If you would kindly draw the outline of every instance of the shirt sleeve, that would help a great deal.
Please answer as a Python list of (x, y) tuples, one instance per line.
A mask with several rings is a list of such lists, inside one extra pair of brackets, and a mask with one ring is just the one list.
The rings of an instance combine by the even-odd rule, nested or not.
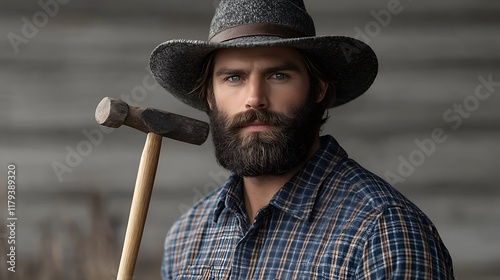
[(361, 261), (357, 269), (357, 279), (454, 279), (451, 258), (435, 227), (426, 217), (400, 207), (389, 207), (380, 214), (369, 239), (366, 243)]
[(162, 280), (169, 280), (173, 279), (172, 273), (172, 269), (174, 265), (174, 261), (175, 255), (174, 250), (174, 246), (171, 245), (175, 243), (175, 235), (177, 227), (179, 223), (179, 221), (177, 221), (168, 232), (165, 239), (164, 246), (164, 252), (161, 267), (161, 274)]
[(172, 279), (171, 272), (170, 270), (171, 266), (170, 262), (171, 258), (168, 251), (165, 249), (161, 266), (161, 276), (162, 280), (168, 280)]

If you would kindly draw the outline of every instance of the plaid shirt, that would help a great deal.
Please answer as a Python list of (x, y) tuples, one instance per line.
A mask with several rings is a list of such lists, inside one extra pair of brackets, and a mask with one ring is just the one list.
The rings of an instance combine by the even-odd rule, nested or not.
[(454, 279), (452, 261), (433, 224), (420, 209), (380, 178), (359, 166), (356, 162), (348, 158), (346, 153), (331, 136), (323, 136), (321, 140), (321, 148), (300, 171), (291, 178), (275, 195), (268, 204), (257, 213), (253, 225), (247, 218), (242, 197), (242, 178), (232, 175), (220, 189), (201, 200), (172, 227), (166, 238), (162, 272), (163, 279), (411, 279)]

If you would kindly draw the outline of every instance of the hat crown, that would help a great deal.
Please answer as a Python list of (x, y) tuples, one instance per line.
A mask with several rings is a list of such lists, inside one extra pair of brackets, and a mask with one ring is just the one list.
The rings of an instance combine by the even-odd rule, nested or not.
[(219, 4), (216, 10), (210, 26), (209, 39), (210, 40), (222, 32), (235, 27), (244, 26), (249, 26), (257, 24), (266, 24), (285, 28), (292, 32), (281, 32), (279, 27), (277, 32), (270, 34), (257, 34), (250, 32), (252, 34), (233, 34), (232, 38), (259, 35), (270, 35), (282, 37), (302, 37), (315, 36), (315, 28), (313, 20), (306, 10), (303, 0), (222, 0)]

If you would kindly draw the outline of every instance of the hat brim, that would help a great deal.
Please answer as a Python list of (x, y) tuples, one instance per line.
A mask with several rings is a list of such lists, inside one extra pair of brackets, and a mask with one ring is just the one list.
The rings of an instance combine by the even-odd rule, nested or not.
[(199, 110), (205, 110), (205, 103), (198, 92), (193, 92), (194, 87), (200, 76), (205, 58), (208, 54), (218, 49), (227, 48), (242, 48), (266, 46), (292, 47), (303, 51), (317, 64), (329, 81), (334, 83), (336, 98), (331, 108), (347, 103), (366, 92), (373, 82), (378, 72), (378, 64), (376, 55), (370, 47), (361, 41), (349, 37), (339, 36), (304, 37), (287, 39), (268, 36), (253, 36), (240, 38), (220, 43), (195, 40), (186, 40), (182, 39), (166, 41), (155, 48), (151, 55), (150, 62), (150, 67), (156, 81), (175, 97), (185, 103)]

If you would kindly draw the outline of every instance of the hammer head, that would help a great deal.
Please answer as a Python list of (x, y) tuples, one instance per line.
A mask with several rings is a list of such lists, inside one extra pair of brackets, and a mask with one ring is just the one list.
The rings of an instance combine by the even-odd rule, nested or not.
[(115, 128), (119, 127), (123, 124), (147, 133), (154, 133), (166, 137), (193, 144), (200, 145), (207, 139), (209, 131), (209, 125), (205, 122), (179, 115), (156, 109), (130, 106), (125, 102), (121, 100), (105, 97), (99, 104), (96, 109), (95, 116), (97, 122), (102, 125)]

